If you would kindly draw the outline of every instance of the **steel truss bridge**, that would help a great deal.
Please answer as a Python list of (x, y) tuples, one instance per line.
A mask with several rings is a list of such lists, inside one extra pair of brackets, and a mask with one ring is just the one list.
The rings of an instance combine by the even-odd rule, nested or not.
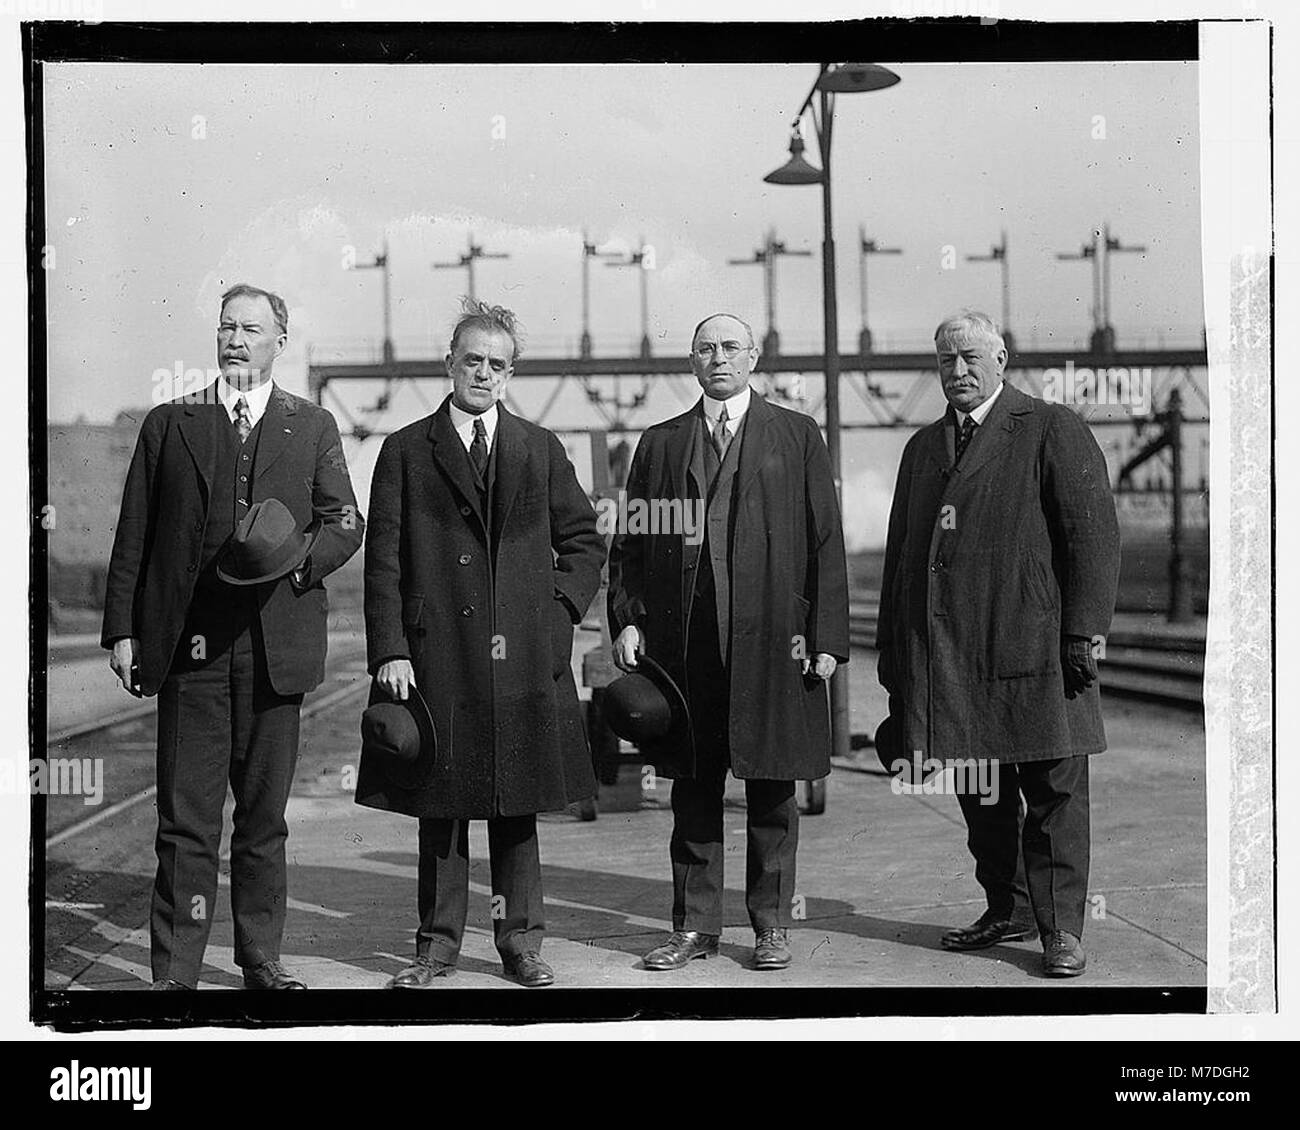
[[(516, 363), (513, 381), (550, 379), (555, 383), (540, 409), (520, 413), (556, 431), (567, 433), (635, 433), (665, 417), (645, 411), (651, 387), (678, 378), (695, 387), (685, 358), (670, 356), (524, 357)], [(1192, 372), (1208, 370), (1205, 348), (1116, 350), (1104, 353), (1076, 350), (1042, 350), (1018, 352), (1009, 360), (1007, 372), (1023, 389), (1040, 396), (1043, 374), (1048, 370), (1151, 370), (1151, 416), (1143, 418), (1123, 409), (1118, 416), (1096, 403), (1078, 404), (1078, 410), (1093, 427), (1140, 426), (1155, 419), (1171, 388), (1189, 388), (1182, 424), (1208, 423), (1209, 397)], [(920, 427), (936, 417), (927, 407), (927, 391), (937, 387), (933, 352), (841, 353), (841, 401), (855, 394), (868, 418), (842, 422), (842, 430)], [(333, 408), (348, 426), (343, 431), (358, 440), (389, 434), (384, 428), (366, 422), (331, 388), (342, 382), (381, 382), (383, 390), (367, 413), (383, 415), (400, 385), (447, 379), (442, 359), (393, 360), (385, 362), (309, 362), (309, 389), (316, 402)], [(756, 383), (770, 383), (769, 396), (795, 404), (824, 423), (824, 390), (818, 386), (816, 398), (792, 397), (779, 377), (820, 377), (825, 367), (821, 353), (763, 356), (755, 373)], [(552, 418), (569, 381), (580, 386), (584, 400), (600, 418), (596, 425), (581, 425)], [(609, 380), (640, 379), (640, 389), (626, 400), (608, 390)], [(907, 385), (891, 379), (887, 387), (879, 378), (911, 375)], [(507, 394), (507, 406), (518, 410)]]

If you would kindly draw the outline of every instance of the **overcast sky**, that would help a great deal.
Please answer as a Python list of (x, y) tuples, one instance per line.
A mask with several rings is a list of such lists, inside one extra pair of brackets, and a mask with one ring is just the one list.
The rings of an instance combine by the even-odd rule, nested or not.
[[(218, 294), (242, 280), (282, 292), (291, 308), (291, 347), (275, 371), (284, 387), (305, 393), (307, 344), (381, 337), (379, 273), (344, 271), (350, 247), (362, 262), (390, 240), (398, 355), (441, 356), (466, 275), (430, 268), (463, 252), (467, 234), (511, 259), (478, 264), (478, 293), (517, 310), (536, 354), (575, 350), (580, 326), (580, 232), (613, 249), (652, 244), (651, 335), (657, 353), (684, 355), (691, 326), (706, 312), (730, 308), (764, 330), (760, 269), (725, 264), (752, 255), (767, 228), (813, 257), (780, 260), (778, 322), (787, 349), (821, 348), (820, 209), (818, 189), (766, 186), (761, 177), (785, 160), (790, 120), (816, 74), (815, 66), (217, 66), (72, 64), (45, 67), (48, 240), (56, 255), (49, 282), (49, 418), (108, 420), (121, 408), (150, 404), (156, 369), (211, 367)], [(1113, 321), (1121, 340), (1198, 342), (1201, 318), (1195, 63), (1075, 64), (898, 64), (899, 86), (838, 99), (833, 167), (842, 345), (852, 347), (859, 328), (857, 228), (905, 253), (871, 260), (871, 323), (881, 345), (920, 347), (941, 315), (965, 304), (1000, 312), (997, 266), (963, 262), (1010, 233), (1013, 325), (1021, 345), (1084, 342), (1090, 323), (1089, 265), (1055, 261), (1108, 219), (1119, 238), (1148, 250), (1115, 258)], [(597, 353), (629, 353), (639, 336), (636, 272), (593, 266), (592, 330)], [(846, 481), (862, 477), (867, 493), (887, 493), (902, 434), (846, 444)], [(691, 387), (660, 388), (638, 422), (652, 422), (684, 407)], [(552, 427), (595, 422), (577, 389), (546, 422)], [(428, 411), (420, 397), (404, 395), (382, 426), (397, 426)], [(349, 448), (364, 496), (377, 442)], [(541, 385), (517, 393), (525, 410), (542, 399)], [(866, 415), (846, 389), (846, 419)], [(345, 391), (354, 408), (374, 391)], [(954, 250), (957, 268), (944, 269), (944, 248)]]

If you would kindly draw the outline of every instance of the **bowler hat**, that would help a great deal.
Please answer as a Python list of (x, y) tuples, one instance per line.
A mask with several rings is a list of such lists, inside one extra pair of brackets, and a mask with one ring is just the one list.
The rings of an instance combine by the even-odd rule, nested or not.
[(687, 740), (690, 726), (689, 708), (684, 694), (664, 668), (649, 656), (641, 653), (635, 670), (625, 674), (606, 687), (603, 707), (606, 721), (615, 734), (635, 744), (643, 750), (683, 743)]
[(399, 788), (414, 789), (423, 787), (431, 776), (436, 757), (437, 741), (432, 714), (418, 688), (412, 683), (406, 700), (389, 699), (375, 684), (372, 688), (371, 703), (363, 713), (361, 721), (362, 754), (379, 762), (388, 781)]
[(920, 785), (938, 769), (942, 767), (942, 763), (936, 760), (924, 760), (919, 751), (910, 754), (904, 750), (901, 727), (902, 702), (892, 694), (889, 699), (889, 715), (879, 724), (874, 737), (874, 745), (879, 761), (887, 774), (898, 777), (903, 783), (912, 786)]
[(277, 498), (269, 498), (253, 504), (238, 524), (218, 561), (217, 575), (230, 585), (247, 586), (277, 579), (293, 571), (305, 560), (319, 531), (308, 532), (299, 529), (295, 518), (287, 506)]

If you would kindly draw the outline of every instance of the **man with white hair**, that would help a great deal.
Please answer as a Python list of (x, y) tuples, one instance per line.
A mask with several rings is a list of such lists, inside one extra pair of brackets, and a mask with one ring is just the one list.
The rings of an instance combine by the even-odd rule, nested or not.
[(1119, 567), (1119, 532), (1104, 458), (1088, 427), (1070, 409), (1027, 396), (1002, 380), (1008, 356), (1002, 336), (988, 315), (968, 310), (943, 320), (935, 334), (939, 378), (949, 407), (941, 419), (917, 431), (903, 451), (889, 523), (878, 626), (879, 674), (906, 755), (931, 760), (984, 760), (999, 778), (988, 796), (958, 795), (988, 910), (974, 923), (943, 935), (945, 949), (963, 951), (1041, 936), (1047, 976), (1076, 976), (1086, 967), (1082, 936), (1090, 856), (1088, 756), (1106, 749), (1095, 657), (1113, 614)]

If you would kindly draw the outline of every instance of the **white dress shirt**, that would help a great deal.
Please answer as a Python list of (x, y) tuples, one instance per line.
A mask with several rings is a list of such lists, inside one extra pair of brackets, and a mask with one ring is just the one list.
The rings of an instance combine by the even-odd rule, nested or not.
[(703, 397), (703, 409), (710, 434), (714, 431), (723, 408), (725, 405), (728, 417), (726, 429), (731, 440), (735, 438), (742, 417), (749, 407), (751, 393), (751, 389), (747, 384), (741, 391), (725, 401), (717, 400), (707, 396)]
[(452, 426), (468, 453), (473, 441), (474, 421), (480, 418), (483, 422), (489, 451), (491, 450), (499, 417), (498, 408), (496, 403), (478, 415), (464, 411), (451, 401), (449, 408)]
[(225, 408), (232, 424), (236, 422), (236, 409), (239, 398), (243, 397), (248, 405), (251, 424), (255, 428), (265, 413), (274, 387), (274, 380), (267, 380), (256, 387), (244, 390), (229, 384), (224, 376), (219, 379), (217, 391), (219, 399)]
[[(982, 426), (985, 419), (992, 408), (994, 403), (1001, 393), (1006, 382), (1002, 381), (991, 395), (977, 407), (972, 410), (969, 414), (977, 426)], [(954, 408), (957, 420), (958, 432), (964, 424), (965, 419), (968, 414)]]

